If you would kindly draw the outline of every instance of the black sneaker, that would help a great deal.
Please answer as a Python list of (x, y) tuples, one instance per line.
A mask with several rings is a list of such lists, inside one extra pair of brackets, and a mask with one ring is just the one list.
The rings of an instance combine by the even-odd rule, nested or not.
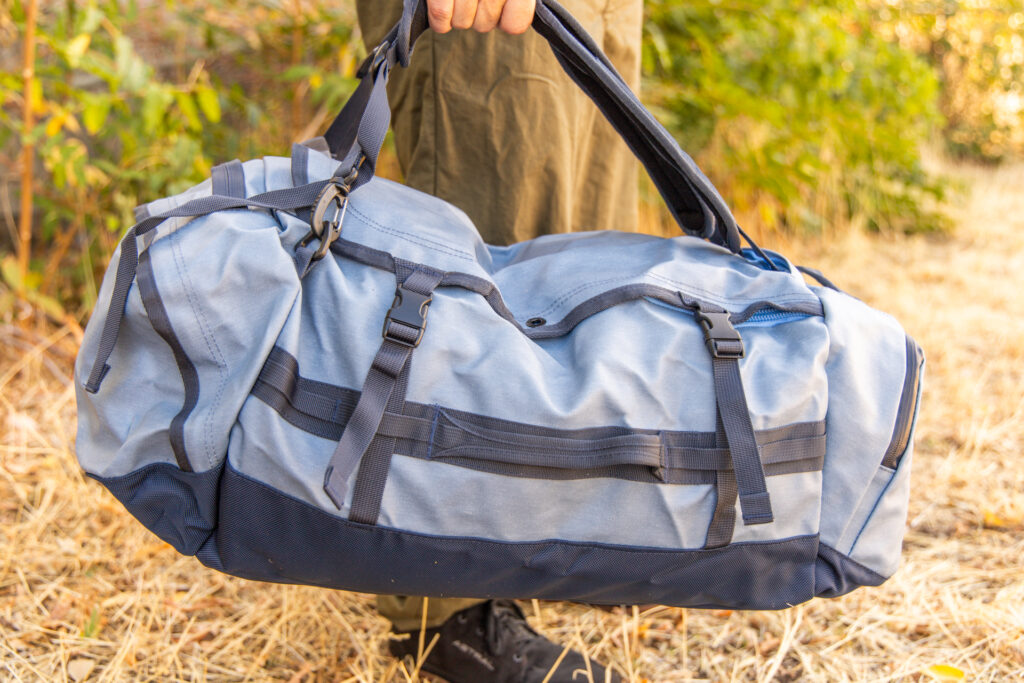
[[(441, 635), (420, 668), (453, 683), (542, 683), (564, 648), (541, 636), (529, 626), (520, 608), (510, 600), (491, 600), (456, 613), (439, 627), (427, 629), (424, 635), (424, 646), (428, 646), (436, 633)], [(584, 656), (575, 651), (568, 651), (548, 683), (584, 683), (588, 681)], [(389, 651), (396, 657), (417, 656), (420, 630), (408, 632), (408, 638), (389, 640)], [(593, 683), (605, 683), (605, 668), (591, 661)], [(621, 683), (621, 678), (612, 671), (611, 681)]]

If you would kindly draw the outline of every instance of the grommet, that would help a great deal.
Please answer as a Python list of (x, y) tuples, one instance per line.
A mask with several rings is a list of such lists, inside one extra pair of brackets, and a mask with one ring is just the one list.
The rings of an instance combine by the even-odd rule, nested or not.
[(527, 327), (534, 328), (542, 326), (546, 324), (546, 319), (541, 317), (535, 317), (528, 319), (525, 323)]

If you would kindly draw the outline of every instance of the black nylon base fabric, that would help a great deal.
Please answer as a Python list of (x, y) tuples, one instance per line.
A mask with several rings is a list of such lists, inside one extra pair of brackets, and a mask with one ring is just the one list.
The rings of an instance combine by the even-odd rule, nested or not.
[(576, 543), (554, 540), (515, 544), (473, 538), (432, 536), (351, 522), (331, 515), (250, 478), (228, 466), (201, 473), (182, 473), (174, 465), (161, 463), (117, 478), (97, 478), (145, 525), (184, 554), (194, 554), (210, 568), (247, 579), (377, 593), (403, 593), (435, 597), (536, 598), (603, 604), (660, 604), (692, 608), (779, 609), (806, 601), (817, 594), (835, 597), (861, 585), (880, 585), (884, 578), (821, 546), (816, 536), (802, 536), (775, 542), (733, 544), (720, 549), (679, 551)]

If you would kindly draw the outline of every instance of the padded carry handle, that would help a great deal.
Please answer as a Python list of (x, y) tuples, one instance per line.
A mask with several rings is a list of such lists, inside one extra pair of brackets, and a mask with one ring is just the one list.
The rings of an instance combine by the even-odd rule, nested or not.
[[(712, 183), (627, 86), (603, 52), (569, 13), (554, 0), (538, 0), (532, 28), (546, 39), (563, 69), (594, 102), (645, 167), (675, 219), (685, 233), (707, 239), (739, 253), (741, 232), (725, 202)], [(425, 0), (405, 0), (403, 15), (398, 23), (372, 53), (360, 71), (363, 81), (325, 134), (333, 155), (345, 162), (343, 169), (359, 164), (357, 186), (372, 178), (378, 153), (390, 120), (385, 87), (390, 68), (396, 64), (407, 66), (416, 40), (428, 27)]]

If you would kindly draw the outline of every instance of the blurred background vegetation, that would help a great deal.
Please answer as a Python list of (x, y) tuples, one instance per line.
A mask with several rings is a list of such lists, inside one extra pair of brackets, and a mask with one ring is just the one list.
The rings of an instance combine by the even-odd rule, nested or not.
[[(0, 0), (0, 223), (0, 268), (6, 287), (0, 288), (0, 314), (20, 297), (60, 319), (84, 320), (93, 303), (102, 271), (137, 204), (180, 191), (206, 177), (215, 162), (288, 152), (290, 143), (319, 133), (355, 86), (354, 72), (364, 54), (351, 1), (327, 0)], [(948, 182), (927, 172), (922, 156), (936, 152), (972, 162), (995, 164), (1024, 155), (1024, 8), (1015, 0), (648, 0), (644, 50), (644, 97), (734, 205), (744, 224), (756, 231), (818, 232), (856, 227), (887, 231), (943, 230), (943, 203), (956, 200)], [(659, 209), (646, 212), (656, 223)]]

